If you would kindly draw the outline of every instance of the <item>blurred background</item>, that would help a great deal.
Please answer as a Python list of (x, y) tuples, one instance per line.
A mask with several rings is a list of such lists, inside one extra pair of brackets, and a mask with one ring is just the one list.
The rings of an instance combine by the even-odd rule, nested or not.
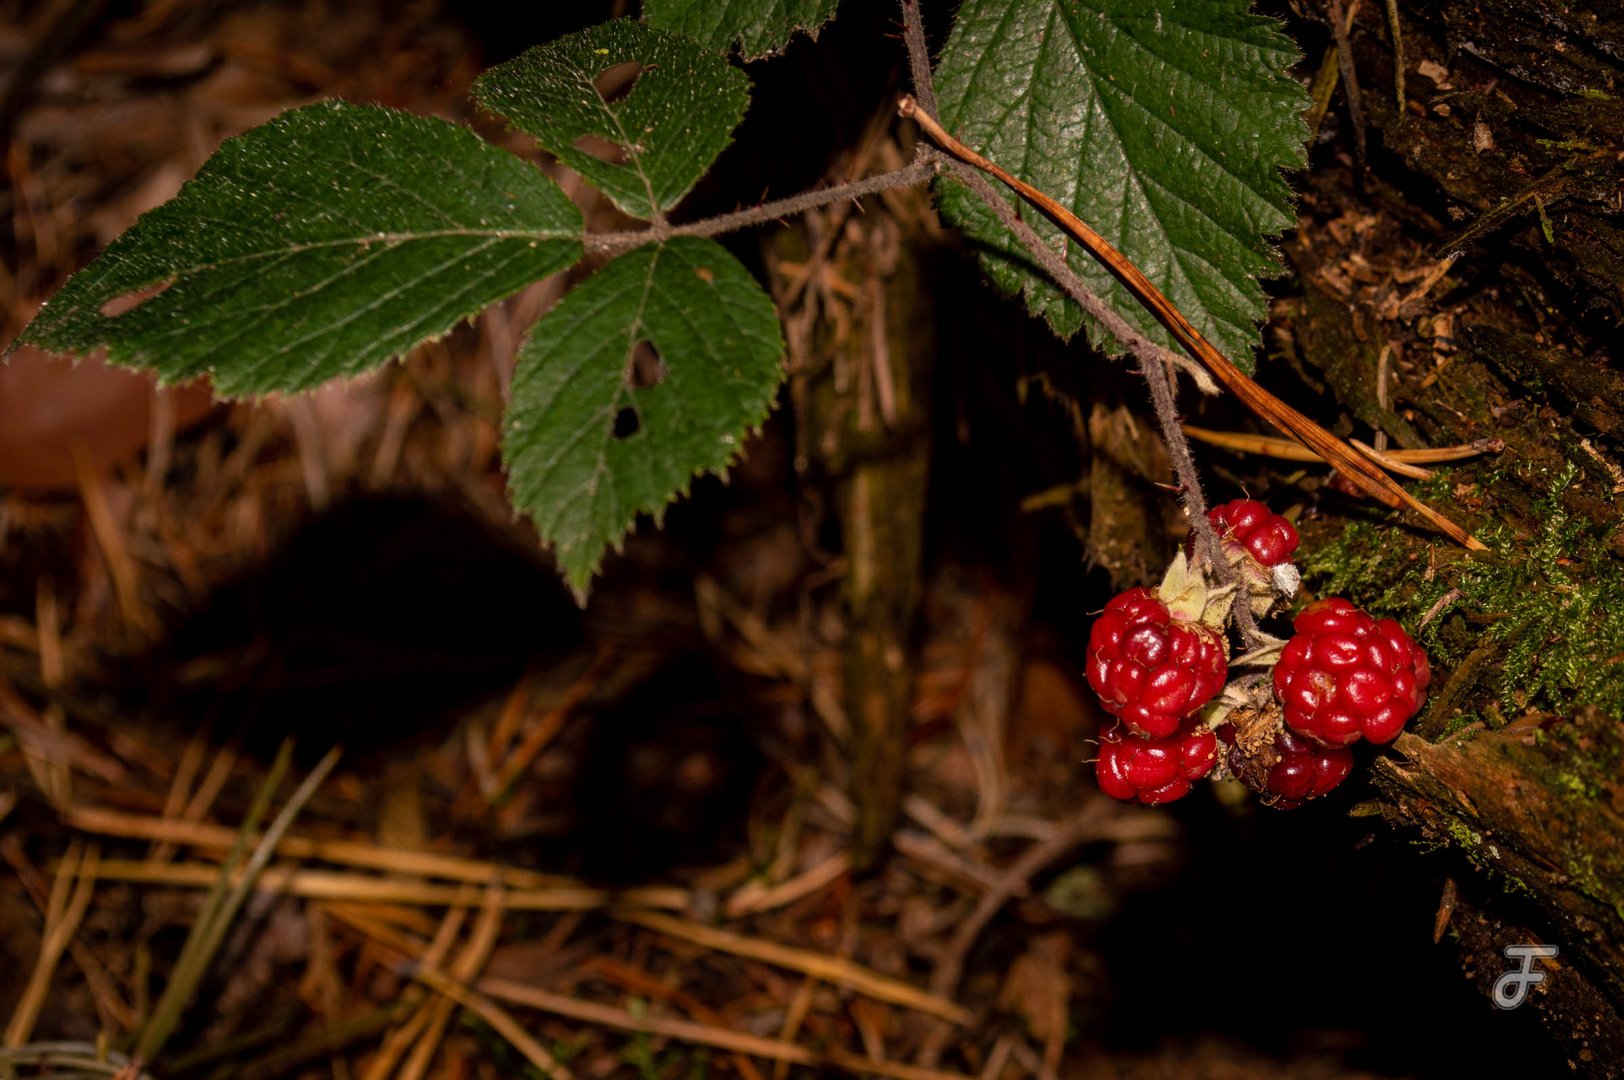
[[(1564, 1059), (1529, 1013), (1497, 1013), (1462, 972), (1447, 926), (1457, 863), (1353, 810), (1372, 798), (1363, 766), (1331, 799), (1280, 813), (1208, 789), (1162, 811), (1119, 806), (1098, 793), (1090, 763), (1101, 716), (1080, 675), (1088, 623), (1112, 593), (1155, 577), (1184, 534), (1143, 387), (1124, 366), (1053, 335), (987, 287), (922, 190), (902, 190), (726, 240), (781, 302), (791, 375), (777, 410), (725, 483), (712, 477), (609, 557), (587, 608), (578, 608), (504, 494), (496, 428), (517, 343), (570, 282), (542, 281), (399, 364), (301, 397), (222, 403), (204, 385), (157, 391), (145, 376), (18, 351), (0, 371), (0, 1007), (10, 1047), (56, 1045), (73, 1069), (169, 1024), (151, 1076), (707, 1076), (1434, 1077), (1527, 1063), (1552, 1075)], [(322, 97), (367, 101), (461, 121), (552, 172), (599, 230), (626, 227), (611, 206), (466, 98), (482, 68), (636, 5), (0, 0), (5, 185), (0, 191), (0, 341), (10, 341), (67, 276), (191, 176), (224, 138)], [(906, 164), (913, 135), (893, 119), (906, 68), (893, 7), (848, 2), (834, 24), (749, 69), (754, 98), (735, 143), (680, 213), (689, 219)], [(1366, 258), (1348, 140), (1333, 109), (1302, 185), (1317, 263), (1407, 292)], [(212, 886), (264, 788), (274, 813), (335, 745), (344, 754), (298, 813), (273, 869), (198, 958), (186, 939), (220, 911)], [(1214, 503), (1248, 493), (1294, 515), (1309, 541), (1369, 512), (1299, 466), (1207, 449), (1201, 459)], [(1267, 331), (1267, 382), (1327, 423), (1351, 425), (1277, 320)], [(1185, 391), (1191, 422), (1243, 431), (1244, 414)], [(497, 1011), (454, 1004), (423, 969), (475, 983)], [(1284, 9), (1303, 40), (1312, 77), (1330, 35)], [(1279, 307), (1302, 299), (1290, 277), (1274, 283)], [(196, 993), (166, 1005), (177, 978)]]

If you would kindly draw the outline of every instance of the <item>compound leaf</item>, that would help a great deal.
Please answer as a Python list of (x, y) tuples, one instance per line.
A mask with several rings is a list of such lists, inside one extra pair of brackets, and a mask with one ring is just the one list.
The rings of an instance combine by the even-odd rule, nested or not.
[(505, 423), (503, 451), (513, 505), (532, 517), (543, 539), (554, 547), (561, 570), (582, 599), (608, 545), (619, 543), (640, 512), (659, 516), (664, 506), (685, 491), (692, 475), (723, 470), (739, 451), (744, 435), (766, 418), (782, 376), (783, 345), (773, 303), (744, 267), (714, 240), (682, 238), (638, 248), (613, 260), (566, 295), (534, 328), (520, 352)]
[[(1170, 0), (1149, 6), (1141, 0), (965, 0), (940, 59), (937, 80), (943, 124), (963, 141), (1072, 209), (1134, 261), (1205, 335), (1248, 371), (1266, 303), (1257, 278), (1276, 272), (1279, 264), (1267, 237), (1291, 225), (1290, 191), (1279, 170), (1304, 163), (1306, 96), (1286, 72), (1299, 54), (1273, 20), (1249, 14), (1245, 0)], [(959, 185), (943, 185), (943, 208), (983, 249), (983, 263), (997, 287), (1024, 293), (1028, 306), (1065, 337), (1083, 325), (1082, 311), (1031, 264), (996, 218)], [(1067, 259), (1097, 293), (1158, 341), (1171, 340), (1108, 273), (1073, 244)], [(1059, 247), (1066, 241), (1047, 220), (1027, 215), (1039, 233)]]
[[(503, 115), (634, 217), (649, 219), (671, 208), (687, 193), (727, 145), (748, 104), (749, 79), (724, 59), (682, 35), (624, 19), (601, 24), (537, 47), (484, 73), (474, 84), (473, 94), (483, 107)], [(616, 85), (599, 86), (599, 77), (616, 68)], [(625, 77), (635, 77), (623, 95)]]
[(17, 340), (50, 350), (81, 354), (105, 345), (113, 363), (151, 368), (165, 381), (183, 381), (208, 373), (221, 396), (307, 389), (332, 378), (360, 374), (433, 338), (525, 284), (570, 266), (581, 255), (582, 216), (552, 181), (532, 166), (451, 123), (381, 108), (333, 101), (294, 110), (225, 143), (173, 200), (144, 215), (87, 267), (72, 277)]
[(716, 51), (726, 51), (737, 45), (745, 60), (757, 59), (783, 50), (795, 33), (803, 31), (815, 36), (824, 23), (833, 18), (839, 0), (729, 0), (721, 4), (714, 0), (645, 0), (642, 17), (651, 25), (683, 33)]

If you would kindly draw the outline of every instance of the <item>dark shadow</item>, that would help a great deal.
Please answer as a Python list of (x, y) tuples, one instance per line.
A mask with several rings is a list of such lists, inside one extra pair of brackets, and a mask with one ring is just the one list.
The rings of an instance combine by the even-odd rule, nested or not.
[(301, 526), (267, 561), (218, 589), (158, 647), (135, 663), (128, 675), (146, 685), (155, 714), (211, 720), (220, 739), (240, 738), (251, 753), (272, 753), (285, 735), (295, 738), (302, 758), (314, 758), (336, 743), (352, 753), (384, 748), (426, 728), (464, 703), (506, 691), (529, 662), (569, 651), (582, 637), (580, 611), (543, 558), (453, 504), (415, 496), (368, 496), (346, 502)]
[(731, 684), (713, 656), (697, 647), (679, 648), (661, 657), (657, 668), (622, 694), (587, 711), (567, 752), (576, 759), (566, 775), (558, 776), (542, 796), (546, 809), (535, 816), (557, 822), (547, 834), (522, 838), (527, 858), (546, 868), (570, 872), (612, 887), (669, 880), (672, 870), (721, 864), (743, 849), (752, 796), (766, 763), (751, 730), (752, 697)]

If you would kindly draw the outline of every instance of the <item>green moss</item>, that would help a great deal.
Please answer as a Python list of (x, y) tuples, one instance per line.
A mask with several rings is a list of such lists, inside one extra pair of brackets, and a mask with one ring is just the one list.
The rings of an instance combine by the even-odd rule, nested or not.
[(1447, 818), (1446, 827), (1455, 845), (1465, 851), (1475, 854), (1482, 843), (1482, 836), (1457, 818)]
[[(1320, 595), (1345, 595), (1378, 615), (1395, 617), (1427, 647), (1437, 667), (1453, 671), (1477, 650), (1469, 687), (1452, 689), (1446, 706), (1474, 719), (1506, 718), (1533, 709), (1567, 714), (1581, 705), (1594, 705), (1611, 715), (1624, 715), (1624, 568), (1607, 547), (1616, 521), (1599, 527), (1566, 511), (1559, 496), (1579, 472), (1571, 465), (1552, 479), (1547, 495), (1535, 503), (1526, 532), (1500, 522), (1478, 532), (1491, 551), (1477, 555), (1425, 541), (1385, 522), (1359, 522), (1299, 558), (1307, 582)], [(1448, 474), (1439, 473), (1417, 493), (1438, 503), (1492, 493), (1507, 476), (1492, 472), (1478, 484), (1459, 492)], [(1424, 628), (1420, 619), (1442, 601), (1442, 608)]]
[(1568, 876), (1572, 887), (1585, 896), (1607, 907), (1620, 918), (1624, 920), (1624, 899), (1620, 898), (1615, 888), (1611, 888), (1596, 871), (1593, 854), (1585, 853), (1568, 855), (1564, 862), (1563, 869)]
[(1508, 872), (1497, 857), (1497, 853), (1486, 849), (1484, 837), (1457, 818), (1446, 818), (1444, 827), (1455, 847), (1459, 849), (1471, 863), (1494, 879), (1506, 893), (1537, 899), (1535, 892), (1520, 878)]

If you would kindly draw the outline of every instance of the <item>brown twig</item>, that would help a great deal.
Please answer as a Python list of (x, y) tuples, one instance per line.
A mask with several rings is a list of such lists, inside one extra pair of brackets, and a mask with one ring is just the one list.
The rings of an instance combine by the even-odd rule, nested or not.
[[(1322, 457), (1293, 440), (1248, 433), (1218, 431), (1183, 423), (1182, 430), (1190, 438), (1237, 452), (1261, 454), (1289, 461), (1310, 462), (1323, 462)], [(1502, 440), (1490, 438), (1454, 446), (1417, 449), (1400, 449), (1383, 451), (1383, 457), (1409, 465), (1447, 462), (1467, 459), (1487, 453), (1500, 453), (1505, 448)]]
[(1406, 64), (1403, 33), (1396, 0), (1386, 0), (1386, 11), (1392, 39), (1394, 55), (1394, 89), (1398, 116), (1401, 122), (1407, 113), (1405, 86), (1405, 70)]
[[(954, 138), (910, 96), (905, 95), (899, 103), (899, 113), (916, 121), (939, 145), (959, 159), (994, 176), (1044, 212), (1117, 277), (1191, 355), (1253, 411), (1284, 432), (1299, 440), (1345, 474), (1362, 491), (1392, 508), (1408, 506), (1448, 536), (1472, 550), (1487, 550), (1472, 534), (1409, 494), (1369, 459), (1252, 381), (1199, 332), (1152, 282), (1106, 240), (1051, 197), (1016, 178)], [(1153, 402), (1160, 391), (1152, 379)], [(1158, 404), (1159, 417), (1168, 402)], [(1172, 429), (1179, 430), (1174, 416)]]
[(1329, 0), (1330, 11), (1329, 20), (1336, 46), (1337, 60), (1355, 139), (1355, 150), (1359, 165), (1364, 167), (1366, 156), (1366, 136), (1362, 101), (1352, 56), (1349, 35), (1357, 2), (1350, 6), (1345, 16), (1340, 0)]

